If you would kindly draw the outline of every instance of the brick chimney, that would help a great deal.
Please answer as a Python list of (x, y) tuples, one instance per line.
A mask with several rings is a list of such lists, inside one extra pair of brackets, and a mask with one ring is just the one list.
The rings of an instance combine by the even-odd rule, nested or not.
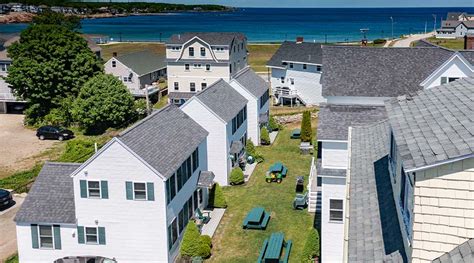
[(303, 43), (304, 39), (304, 37), (298, 36), (300, 37), (296, 37), (296, 43), (298, 44)]
[(467, 50), (474, 50), (474, 34), (466, 34), (464, 38), (464, 49)]
[(117, 57), (117, 52), (113, 52), (113, 57)]

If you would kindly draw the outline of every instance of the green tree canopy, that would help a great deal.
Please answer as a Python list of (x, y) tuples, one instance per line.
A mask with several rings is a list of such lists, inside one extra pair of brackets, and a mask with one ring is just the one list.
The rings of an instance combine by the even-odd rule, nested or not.
[(134, 99), (124, 84), (114, 76), (109, 74), (100, 74), (95, 76), (85, 83), (80, 92), (73, 106), (73, 116), (77, 123), (89, 133), (100, 133), (111, 127), (116, 128), (121, 127), (129, 123), (135, 119), (136, 115), (134, 108)]
[(312, 140), (312, 136), (311, 117), (311, 112), (309, 111), (305, 111), (304, 113), (303, 111), (303, 116), (301, 124), (301, 141), (304, 142), (311, 142)]
[(80, 17), (73, 15), (66, 15), (48, 10), (46, 11), (41, 13), (33, 18), (32, 23), (32, 24), (39, 25), (57, 25), (65, 27), (71, 30), (76, 30), (80, 28), (81, 28), (81, 22)]
[(35, 123), (49, 113), (51, 109), (59, 107), (63, 99), (67, 97), (76, 97), (83, 84), (91, 77), (102, 71), (102, 66), (99, 60), (88, 47), (86, 40), (77, 33), (72, 31), (65, 27), (56, 25), (44, 25), (31, 25), (21, 33), (19, 41), (11, 45), (8, 49), (9, 56), (13, 61), (5, 81), (10, 84), (16, 96), (28, 102), (29, 108), (26, 113), (30, 123)]

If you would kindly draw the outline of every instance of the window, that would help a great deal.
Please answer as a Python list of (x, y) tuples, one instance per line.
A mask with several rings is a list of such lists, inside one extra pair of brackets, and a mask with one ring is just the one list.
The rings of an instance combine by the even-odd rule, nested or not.
[(179, 233), (183, 233), (182, 232), (184, 229), (185, 224), (184, 215), (184, 209), (183, 209), (179, 212), (178, 216), (179, 228)]
[(116, 62), (114, 59), (111, 63), (113, 68), (117, 67), (116, 66)]
[(178, 51), (182, 48), (180, 47), (175, 46), (171, 48), (173, 52), (174, 51)]
[(168, 180), (167, 183), (167, 203), (169, 204), (174, 197), (175, 197), (176, 193), (176, 178), (174, 173)]
[(399, 201), (402, 212), (403, 219), (407, 235), (411, 238), (412, 231), (411, 228), (411, 220), (410, 207), (413, 202), (413, 184), (410, 179), (409, 174), (406, 174), (403, 167), (401, 169), (401, 180), (400, 199)]
[(193, 47), (189, 47), (189, 56), (194, 57), (194, 48)]
[(40, 225), (39, 228), (39, 247), (42, 248), (52, 248), (54, 247), (53, 234), (53, 230), (52, 226), (48, 226)]
[(179, 90), (179, 83), (178, 82), (174, 82), (174, 90)]
[(98, 233), (97, 228), (93, 227), (85, 227), (85, 233), (86, 243), (89, 244), (98, 244)]
[(449, 77), (448, 79), (448, 83), (453, 82), (459, 79), (459, 77)]
[(322, 70), (322, 66), (318, 65), (317, 64), (316, 69), (317, 72), (321, 72)]
[(340, 200), (330, 199), (330, 209), (329, 214), (330, 212), (329, 219), (331, 221), (342, 222), (343, 220), (343, 200)]
[(193, 82), (191, 82), (190, 85), (190, 91), (194, 92), (195, 91), (196, 91), (195, 83)]
[(198, 189), (198, 196), (199, 204), (202, 204), (203, 198), (203, 194), (202, 189)]
[(210, 64), (206, 64), (206, 71), (210, 71), (211, 69), (211, 65)]
[(147, 200), (147, 194), (146, 187), (146, 183), (133, 183), (134, 190), (133, 188), (134, 198), (136, 200)]
[(190, 197), (187, 202), (188, 216), (187, 218), (189, 219), (193, 217), (193, 215), (194, 211), (197, 206), (196, 205), (193, 209), (193, 196), (190, 196)]
[(260, 109), (266, 104), (269, 99), (270, 96), (269, 95), (268, 89), (260, 98), (259, 101), (259, 107)]
[(289, 65), (290, 68), (293, 68), (294, 66), (293, 62), (292, 64), (291, 62)]
[(98, 181), (89, 181), (87, 182), (88, 186), (88, 197), (91, 198), (100, 198), (101, 196), (100, 182)]
[(390, 166), (392, 175), (394, 180), (395, 180), (396, 176), (397, 156), (397, 149), (395, 139), (392, 131), (391, 135), (390, 144)]
[(192, 176), (194, 172), (198, 169), (199, 165), (199, 148), (196, 148), (194, 152), (185, 160), (175, 173), (175, 174), (168, 179), (167, 184), (167, 199), (168, 205), (172, 201), (175, 196)]
[(206, 51), (204, 47), (201, 47), (200, 50), (200, 55), (203, 57), (207, 56), (206, 55)]
[(203, 90), (207, 88), (207, 83), (201, 83), (201, 90)]
[(246, 119), (247, 117), (247, 113), (246, 106), (233, 118), (232, 123), (232, 134), (233, 134), (239, 129)]
[(171, 249), (176, 242), (178, 238), (178, 227), (176, 219), (176, 217), (168, 227), (168, 234), (169, 248)]
[(280, 78), (281, 82), (281, 83), (285, 83), (285, 78), (283, 77)]
[(291, 85), (294, 85), (295, 83), (294, 79), (292, 78), (290, 78), (290, 81)]
[(193, 172), (195, 172), (199, 166), (199, 150), (198, 148), (193, 152), (192, 157), (192, 164)]
[(307, 68), (307, 64), (303, 64), (303, 69), (306, 70)]
[(232, 65), (231, 64), (229, 65), (230, 73), (232, 73)]
[(185, 64), (185, 70), (188, 71), (189, 71), (190, 67), (190, 65), (189, 64)]

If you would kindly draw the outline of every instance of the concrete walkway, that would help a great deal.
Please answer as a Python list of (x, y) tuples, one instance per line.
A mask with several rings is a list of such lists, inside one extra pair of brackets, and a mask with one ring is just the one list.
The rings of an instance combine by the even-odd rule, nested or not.
[(273, 131), (269, 133), (270, 141), (270, 145), (272, 145), (276, 138), (278, 134), (278, 131)]
[(428, 38), (434, 36), (434, 32), (429, 32), (431, 33), (423, 34), (413, 34), (407, 37), (408, 38), (401, 39), (397, 41), (393, 44), (393, 47), (410, 47), (412, 42), (414, 42), (418, 41), (422, 39)]
[(254, 169), (256, 168), (257, 164), (255, 161), (254, 163), (250, 164), (247, 163), (245, 169), (244, 174), (244, 178), (245, 182), (248, 182), (250, 178), (253, 173)]
[(207, 214), (207, 212), (210, 212), (210, 217), (211, 217), (210, 221), (206, 224), (202, 226), (201, 233), (203, 235), (208, 235), (212, 238), (221, 220), (224, 215), (226, 209), (220, 208), (215, 208), (211, 210), (207, 210), (207, 209), (203, 211), (203, 214)]

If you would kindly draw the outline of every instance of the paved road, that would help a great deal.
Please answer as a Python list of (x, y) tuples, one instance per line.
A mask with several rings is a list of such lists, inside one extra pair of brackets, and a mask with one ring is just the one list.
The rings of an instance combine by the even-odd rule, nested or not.
[(393, 47), (410, 47), (411, 43), (423, 39), (428, 38), (434, 35), (433, 31), (429, 33), (425, 34), (418, 34), (410, 35), (409, 37), (399, 40), (394, 43)]
[(16, 253), (17, 249), (16, 228), (13, 219), (18, 211), (25, 198), (25, 194), (19, 195), (14, 194), (14, 199), (16, 204), (12, 207), (0, 212), (0, 262), (1, 262), (10, 256)]

